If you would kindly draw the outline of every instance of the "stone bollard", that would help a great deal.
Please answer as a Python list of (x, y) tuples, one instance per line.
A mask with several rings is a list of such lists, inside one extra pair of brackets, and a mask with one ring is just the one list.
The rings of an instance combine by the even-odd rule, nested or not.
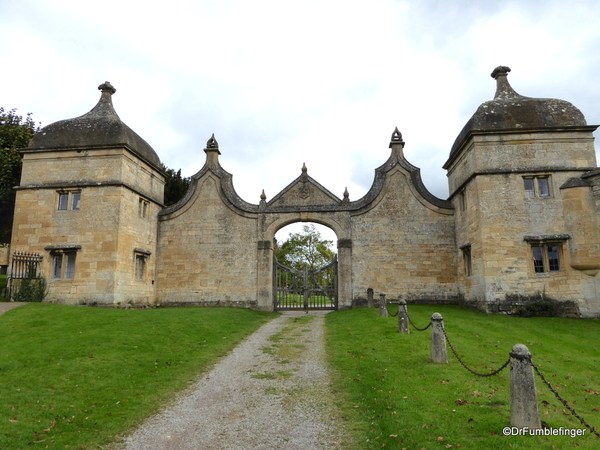
[(398, 302), (398, 328), (400, 333), (408, 334), (410, 333), (406, 301), (401, 298)]
[(386, 303), (385, 293), (380, 293), (379, 306), (379, 317), (388, 317), (388, 313)]
[(369, 287), (367, 290), (367, 304), (368, 308), (373, 308), (374, 306), (374, 293), (373, 289)]
[(448, 362), (446, 343), (444, 332), (444, 328), (443, 317), (438, 313), (434, 313), (431, 318), (432, 324), (432, 329), (431, 340), (432, 344), (431, 349), (431, 355), (434, 363), (447, 364)]
[(511, 368), (510, 381), (511, 379), (511, 425), (520, 428), (527, 427), (530, 429), (537, 429), (541, 428), (536, 389), (533, 367), (530, 362), (531, 354), (526, 346), (522, 344), (516, 344), (512, 349), (510, 362)]

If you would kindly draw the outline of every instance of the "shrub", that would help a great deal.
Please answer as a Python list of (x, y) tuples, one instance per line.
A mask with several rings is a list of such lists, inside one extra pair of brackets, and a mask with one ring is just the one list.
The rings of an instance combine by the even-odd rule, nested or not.
[(11, 280), (12, 282), (11, 291), (13, 300), (19, 302), (42, 302), (46, 296), (48, 291), (47, 281), (43, 275), (36, 276), (38, 277)]

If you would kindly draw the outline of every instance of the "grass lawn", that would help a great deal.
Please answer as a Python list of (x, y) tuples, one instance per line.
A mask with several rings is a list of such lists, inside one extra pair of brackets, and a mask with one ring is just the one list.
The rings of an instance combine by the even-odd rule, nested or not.
[[(431, 329), (421, 333), (411, 328), (411, 335), (397, 333), (397, 318), (379, 318), (377, 309), (361, 309), (331, 312), (326, 317), (329, 358), (335, 369), (334, 378), (349, 421), (354, 424), (356, 439), (364, 449), (444, 449), (449, 448), (492, 449), (600, 449), (600, 439), (586, 431), (584, 437), (552, 436), (504, 436), (502, 431), (505, 426), (510, 426), (510, 367), (506, 368), (497, 376), (485, 378), (476, 377), (463, 368), (448, 348), (449, 364), (433, 364), (430, 358)], [(513, 345), (519, 343), (527, 345), (535, 363), (558, 391), (588, 423), (600, 430), (600, 348), (597, 344), (600, 321), (551, 318), (526, 318), (486, 315), (459, 307), (419, 305), (409, 307), (409, 314), (417, 326), (425, 327), (434, 311), (442, 314), (448, 336), (462, 358), (474, 370), (484, 373), (500, 367), (508, 358)], [(536, 375), (536, 381), (541, 418), (549, 427), (583, 428), (579, 421), (573, 417)], [(396, 312), (392, 305), (389, 312)]]
[(218, 357), (224, 355), (245, 337), (276, 314), (235, 308), (185, 308), (134, 310), (121, 310), (32, 303), (10, 311), (0, 317), (0, 450), (44, 448), (96, 449), (115, 441), (116, 437), (129, 430), (144, 418), (158, 410), (160, 405), (189, 384)]

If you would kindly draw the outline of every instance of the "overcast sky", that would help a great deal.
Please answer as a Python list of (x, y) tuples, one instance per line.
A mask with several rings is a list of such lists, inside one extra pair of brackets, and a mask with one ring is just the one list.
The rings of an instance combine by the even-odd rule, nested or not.
[(2, 70), (0, 106), (31, 114), (42, 126), (86, 113), (99, 101), (98, 85), (108, 80), (118, 89), (112, 100), (120, 118), (153, 147), (165, 165), (189, 177), (204, 165), (206, 142), (213, 132), (220, 146), (222, 167), (233, 175), (234, 186), (244, 200), (257, 204), (263, 188), (269, 200), (299, 175), (304, 162), (310, 175), (340, 198), (347, 186), (352, 201), (364, 196), (372, 184), (375, 169), (388, 159), (390, 136), (397, 125), (406, 143), (405, 157), (420, 169), (426, 187), (437, 197), (448, 198), (447, 179), (442, 167), (456, 136), (480, 104), (493, 98), (496, 83), (489, 75), (498, 64), (511, 67), (510, 82), (515, 91), (525, 96), (559, 98), (571, 102), (582, 111), (590, 125), (600, 124), (600, 1), (594, 0), (577, 1), (399, 0), (290, 1), (176, 0), (164, 1), (0, 0), (0, 66)]

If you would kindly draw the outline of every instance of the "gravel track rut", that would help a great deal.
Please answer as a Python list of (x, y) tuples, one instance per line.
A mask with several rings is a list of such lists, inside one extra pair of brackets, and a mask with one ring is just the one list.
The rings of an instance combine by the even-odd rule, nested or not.
[(355, 448), (347, 431), (329, 382), (328, 369), (325, 360), (324, 329), (324, 312), (315, 311), (309, 314), (292, 312), (286, 313), (266, 324), (246, 339), (202, 377), (195, 385), (161, 413), (149, 419), (126, 439), (125, 450), (230, 450), (304, 449), (350, 449)]

